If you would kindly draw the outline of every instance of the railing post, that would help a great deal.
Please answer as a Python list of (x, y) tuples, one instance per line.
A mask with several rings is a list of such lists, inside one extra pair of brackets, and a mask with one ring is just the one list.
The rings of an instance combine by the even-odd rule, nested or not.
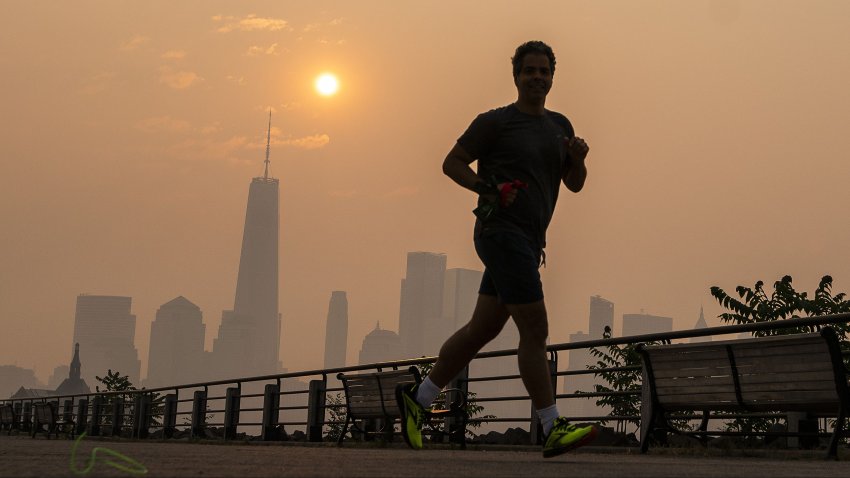
[(226, 389), (225, 406), (224, 429), (224, 440), (234, 439), (236, 437), (237, 429), (239, 423), (240, 407), (241, 400), (240, 393), (240, 389), (236, 387), (230, 387)]
[(73, 421), (73, 399), (66, 399), (63, 403), (62, 419), (66, 421)]
[(167, 394), (164, 399), (163, 422), (163, 438), (172, 438), (176, 429), (177, 409), (177, 394)]
[(326, 384), (324, 379), (320, 380), (316, 379), (309, 382), (309, 386), (307, 428), (308, 441), (313, 442), (318, 442), (322, 441), (322, 431), (325, 418), (326, 392)]
[(133, 435), (137, 438), (146, 438), (149, 432), (150, 416), (150, 396), (145, 393), (140, 393), (136, 395), (134, 403), (134, 426)]
[(101, 429), (102, 397), (98, 395), (92, 398), (91, 415), (90, 423), (88, 429), (88, 436), (99, 436)]
[(32, 430), (32, 403), (28, 402), (23, 404), (22, 423), (22, 431), (28, 432)]
[(14, 415), (16, 420), (15, 429), (22, 430), (23, 423), (22, 410), (24, 405), (20, 402), (15, 402), (13, 405)]
[(124, 419), (124, 398), (120, 396), (114, 396), (112, 404), (112, 436), (120, 436)]
[[(447, 409), (455, 400), (463, 399), (466, 400), (468, 396), (469, 365), (467, 364), (449, 384), (447, 388), (457, 389), (448, 393), (446, 397), (446, 405)], [(460, 444), (465, 449), (466, 420), (462, 418), (450, 417), (445, 418), (445, 426), (451, 442)], [(464, 409), (463, 414), (467, 413)]]
[(88, 416), (88, 398), (82, 398), (78, 401), (77, 408), (77, 416), (75, 424), (75, 435), (80, 435), (85, 432), (87, 424)]
[(265, 384), (264, 395), (262, 422), (262, 440), (267, 441), (278, 440), (280, 436), (278, 427), (279, 421), (280, 387), (276, 384)]
[(191, 426), (191, 438), (203, 438), (205, 435), (204, 431), (205, 427), (207, 396), (206, 390), (196, 390), (193, 395), (193, 402)]
[[(73, 421), (73, 399), (67, 399), (63, 401), (61, 420), (68, 423)], [(75, 426), (72, 425), (68, 431), (72, 435), (72, 437), (76, 429)], [(63, 430), (61, 431), (65, 433), (67, 425), (63, 425)]]

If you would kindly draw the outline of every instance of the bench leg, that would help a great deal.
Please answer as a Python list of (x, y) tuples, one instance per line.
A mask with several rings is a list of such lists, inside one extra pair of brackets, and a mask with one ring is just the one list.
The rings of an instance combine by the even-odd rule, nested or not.
[(466, 450), (466, 443), (465, 436), (467, 421), (467, 416), (464, 410), (460, 410), (453, 419), (452, 426), (450, 430), (450, 441), (459, 445), (462, 450)]
[(648, 413), (642, 413), (642, 417), (640, 429), (640, 439), (641, 445), (640, 452), (643, 454), (647, 453), (649, 446), (650, 436), (654, 431), (654, 426), (656, 419), (657, 411), (655, 407), (650, 404), (647, 404), (648, 409)]
[(839, 412), (829, 446), (826, 459), (838, 460), (837, 451), (838, 443), (843, 433), (846, 414), (843, 406)]
[(656, 440), (662, 445), (667, 445), (667, 433), (671, 428), (668, 423), (663, 410), (651, 405), (646, 424), (642, 419), (641, 424), (641, 453), (645, 454), (648, 450), (651, 440)]
[(343, 426), (337, 441), (337, 446), (341, 446), (346, 433), (347, 433), (348, 427), (351, 419), (349, 414), (347, 412), (346, 416), (346, 420), (344, 426)]
[(388, 443), (392, 442), (393, 438), (395, 421), (393, 417), (385, 416), (381, 421), (382, 428), (384, 441)]

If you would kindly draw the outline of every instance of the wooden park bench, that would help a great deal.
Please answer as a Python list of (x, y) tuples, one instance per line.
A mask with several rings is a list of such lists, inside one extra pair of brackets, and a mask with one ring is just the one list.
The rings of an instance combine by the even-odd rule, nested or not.
[[(395, 393), (397, 385), (404, 384), (421, 383), (421, 377), (417, 367), (412, 366), (407, 369), (355, 374), (338, 373), (337, 378), (342, 382), (345, 392), (347, 414), (345, 423), (339, 436), (337, 444), (341, 445), (350, 425), (365, 436), (371, 433), (379, 433), (389, 440), (392, 438), (395, 420), (400, 418), (400, 412), (398, 408)], [(449, 389), (445, 392), (455, 392), (457, 398), (447, 408), (432, 410), (428, 415), (428, 419), (438, 419), (451, 418), (454, 422), (449, 433), (450, 440), (465, 449), (465, 430), (468, 417), (466, 410), (466, 395), (458, 389)], [(358, 421), (377, 420), (381, 420), (381, 429), (376, 432), (370, 432), (365, 428), (358, 425)]]
[(843, 435), (844, 423), (850, 409), (850, 389), (837, 335), (831, 327), (825, 327), (820, 332), (701, 343), (637, 346), (643, 358), (643, 398), (641, 406), (641, 453), (647, 452), (651, 435), (666, 441), (666, 432), (675, 430), (668, 421), (664, 413), (678, 411), (703, 411), (703, 418), (700, 431), (705, 432), (710, 411), (751, 412), (808, 412), (818, 416), (838, 417), (827, 453), (828, 457), (837, 458), (837, 444)]
[(11, 435), (12, 430), (17, 430), (19, 423), (17, 419), (17, 415), (12, 405), (10, 404), (4, 404), (0, 406), (0, 431), (4, 428), (8, 429), (7, 435)]
[(50, 435), (54, 433), (58, 439), (60, 430), (69, 426), (69, 436), (74, 437), (74, 422), (70, 413), (64, 413), (60, 416), (58, 410), (58, 404), (55, 402), (35, 402), (34, 407), (32, 437), (35, 438), (36, 434), (41, 431), (47, 433), (47, 439), (50, 439)]

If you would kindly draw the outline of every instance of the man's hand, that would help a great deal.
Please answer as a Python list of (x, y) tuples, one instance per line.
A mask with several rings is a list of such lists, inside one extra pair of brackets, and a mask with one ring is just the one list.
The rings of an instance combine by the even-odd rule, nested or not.
[(589, 147), (583, 139), (579, 137), (575, 137), (565, 140), (567, 156), (570, 159), (571, 163), (584, 161), (589, 151)]
[(480, 195), (484, 202), (473, 211), (481, 220), (485, 220), (491, 216), (497, 209), (508, 207), (515, 201), (518, 189), (523, 189), (527, 188), (527, 184), (520, 180), (516, 180), (495, 184), (480, 180), (471, 188)]
[(562, 180), (565, 186), (572, 192), (577, 193), (582, 190), (587, 176), (587, 170), (585, 164), (585, 159), (588, 153), (589, 148), (584, 140), (578, 137), (563, 140), (566, 147), (567, 164), (564, 170)]
[(523, 189), (527, 188), (527, 184), (519, 180), (515, 180), (510, 182), (501, 183), (497, 185), (499, 192), (499, 199), (501, 207), (508, 207), (515, 201), (519, 189)]

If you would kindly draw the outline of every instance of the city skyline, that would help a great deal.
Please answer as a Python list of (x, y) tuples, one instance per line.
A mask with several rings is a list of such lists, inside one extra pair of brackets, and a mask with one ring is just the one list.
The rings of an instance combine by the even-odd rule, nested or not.
[[(221, 322), (221, 311), (233, 309), (249, 179), (262, 173), (267, 139), (280, 161), (271, 165), (280, 181), (279, 311), (283, 318), (279, 357), (286, 368), (300, 370), (321, 366), (329, 293), (345, 289), (349, 298), (349, 337), (363, 338), (376, 324), (398, 331), (399, 287), (409, 250), (447, 254), (447, 268), (481, 270), (471, 242), (474, 196), (444, 176), (439, 165), (475, 115), (515, 100), (509, 57), (520, 42), (540, 38), (553, 46), (558, 63), (547, 107), (565, 114), (590, 146), (588, 184), (580, 194), (562, 194), (548, 233), (543, 282), (549, 308), (551, 342), (565, 342), (588, 318), (587, 297), (597, 294), (615, 301), (619, 310), (674, 318), (674, 329), (692, 328), (700, 305), (710, 327), (722, 311), (708, 293), (712, 285), (728, 290), (791, 275), (798, 290), (812, 291), (823, 274), (833, 275), (835, 291), (850, 290), (850, 263), (837, 259), (850, 237), (850, 224), (845, 221), (850, 165), (843, 157), (850, 141), (843, 129), (850, 116), (847, 88), (850, 3), (822, 0), (796, 1), (590, 2), (487, 3), (325, 2), (320, 6), (288, 2), (231, 2), (114, 4), (84, 0), (73, 4), (13, 3), (7, 10), (12, 21), (0, 34), (3, 114), (0, 118), (0, 212), (0, 329), (0, 363), (34, 367), (42, 382), (71, 356), (75, 299), (80, 294), (133, 297), (136, 346), (145, 376), (156, 308), (179, 295), (190, 298), (203, 311), (208, 351)], [(329, 71), (340, 80), (335, 96), (316, 94), (314, 80)], [(347, 363), (356, 363), (360, 343), (348, 342)], [(270, 132), (265, 125), (270, 107), (275, 119)], [(90, 361), (81, 344), (84, 375)]]

